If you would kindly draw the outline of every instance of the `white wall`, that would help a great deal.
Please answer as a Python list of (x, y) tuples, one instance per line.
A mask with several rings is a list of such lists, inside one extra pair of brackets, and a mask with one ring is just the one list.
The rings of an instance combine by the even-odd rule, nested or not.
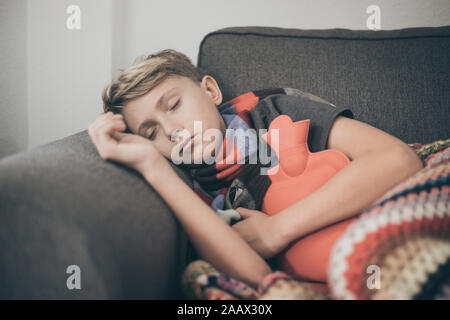
[(5, 155), (15, 153), (27, 149), (28, 133), (27, 98), (27, 0), (8, 1), (0, 0), (0, 98), (0, 158)]
[[(205, 34), (220, 28), (234, 26), (272, 26), (290, 28), (313, 29), (343, 28), (354, 29), (366, 29), (367, 7), (374, 4), (381, 8), (381, 29), (386, 30), (416, 27), (450, 25), (450, 0), (444, 0), (333, 0), (225, 0), (170, 0), (164, 1), (126, 0), (0, 0), (0, 39), (1, 47), (0, 66), (3, 71), (0, 75), (0, 112), (0, 157), (50, 142), (85, 129), (102, 112), (101, 101), (101, 90), (119, 70), (129, 66), (136, 56), (145, 53), (155, 52), (165, 48), (171, 48), (184, 52), (196, 64), (199, 45)], [(76, 3), (81, 9), (81, 29), (72, 31), (66, 28), (66, 7)]]
[[(75, 1), (59, 0), (30, 0), (28, 4), (28, 100), (29, 133), (28, 138), (29, 147), (33, 147), (77, 132), (86, 129), (93, 118), (97, 116), (101, 110), (101, 90), (111, 76), (112, 46), (111, 30), (112, 22), (112, 5), (110, 0), (79, 0)], [(81, 10), (81, 30), (69, 30), (66, 26), (67, 15), (66, 8), (71, 4), (77, 4)]]
[(219, 28), (234, 26), (269, 26), (289, 28), (312, 29), (345, 28), (367, 30), (366, 23), (368, 16), (366, 10), (369, 5), (379, 5), (381, 12), (381, 30), (399, 29), (410, 27), (425, 27), (450, 25), (450, 0), (310, 0), (229, 0), (225, 1), (203, 0), (180, 1), (176, 0), (158, 1), (132, 0), (127, 2), (127, 8), (124, 12), (124, 28), (126, 36), (123, 47), (125, 51), (123, 64), (130, 64), (136, 56), (144, 52), (153, 52), (163, 48), (173, 48), (187, 54), (196, 64), (199, 45), (204, 35)]

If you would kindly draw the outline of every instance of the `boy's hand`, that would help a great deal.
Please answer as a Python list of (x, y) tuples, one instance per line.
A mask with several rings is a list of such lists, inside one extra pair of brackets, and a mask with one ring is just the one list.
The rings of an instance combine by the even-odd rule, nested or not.
[(116, 161), (124, 164), (134, 169), (143, 175), (150, 170), (157, 172), (161, 166), (167, 165), (168, 161), (153, 145), (151, 141), (138, 135), (120, 132), (126, 130), (126, 125), (121, 114), (114, 114), (109, 112), (99, 116), (88, 128), (88, 133), (97, 149), (99, 154), (102, 159)]
[(263, 259), (268, 259), (282, 251), (288, 245), (283, 239), (283, 233), (279, 230), (279, 226), (274, 219), (274, 217), (257, 210), (253, 210), (241, 207), (236, 208), (236, 210), (245, 219), (231, 226)]

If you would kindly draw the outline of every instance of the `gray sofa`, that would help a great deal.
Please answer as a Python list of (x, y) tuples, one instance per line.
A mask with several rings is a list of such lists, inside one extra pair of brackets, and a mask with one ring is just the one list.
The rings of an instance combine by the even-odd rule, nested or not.
[[(195, 252), (186, 234), (167, 205), (141, 176), (127, 167), (100, 158), (86, 130), (22, 153), (11, 155), (0, 160), (0, 299), (81, 299), (166, 299), (183, 298), (180, 283), (181, 274), (188, 263), (195, 258)], [(418, 142), (425, 143), (449, 137), (450, 77), (450, 26), (433, 28), (415, 28), (388, 31), (316, 30), (303, 30), (266, 27), (236, 27), (221, 29), (206, 35), (201, 42), (197, 65), (217, 79), (226, 100), (250, 90), (272, 87), (294, 87), (317, 95), (335, 104), (351, 107), (356, 119), (371, 124), (409, 143)], [(69, 275), (66, 271), (69, 265), (79, 265), (81, 272), (81, 290), (69, 290), (66, 285)], [(181, 168), (174, 167), (189, 185), (190, 180)]]

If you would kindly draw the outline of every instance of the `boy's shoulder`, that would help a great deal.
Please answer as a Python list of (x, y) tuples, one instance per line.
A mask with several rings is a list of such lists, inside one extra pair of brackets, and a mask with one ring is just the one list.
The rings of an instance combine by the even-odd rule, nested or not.
[(272, 99), (280, 96), (289, 98), (290, 97), (300, 98), (330, 105), (336, 107), (335, 105), (324, 99), (308, 92), (303, 91), (296, 88), (287, 87), (283, 88), (271, 88), (256, 90), (252, 91), (253, 94), (258, 97), (260, 101), (268, 99)]

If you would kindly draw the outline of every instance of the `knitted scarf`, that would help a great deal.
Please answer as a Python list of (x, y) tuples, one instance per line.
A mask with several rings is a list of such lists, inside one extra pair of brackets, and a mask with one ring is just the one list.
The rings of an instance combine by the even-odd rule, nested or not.
[[(353, 118), (353, 114), (350, 109), (338, 107), (314, 95), (292, 88), (271, 88), (247, 92), (219, 105), (218, 110), (224, 120), (227, 128), (225, 136), (212, 164), (182, 164), (187, 168), (192, 179), (194, 192), (215, 211), (243, 207), (250, 209), (260, 210), (265, 193), (272, 182), (268, 176), (260, 173), (277, 165), (278, 161), (277, 155), (260, 135), (268, 131), (271, 121), (281, 114), (288, 114), (294, 122), (315, 116), (329, 127), (337, 116), (342, 113), (346, 116)], [(317, 152), (325, 149), (327, 134), (327, 129), (315, 125), (314, 121), (311, 121), (308, 142), (311, 152)], [(241, 140), (243, 135), (236, 134), (238, 128), (246, 133), (250, 128), (255, 129), (258, 143), (250, 143), (250, 139)], [(270, 162), (262, 163), (258, 147), (263, 147)], [(266, 130), (261, 132), (261, 128)]]

